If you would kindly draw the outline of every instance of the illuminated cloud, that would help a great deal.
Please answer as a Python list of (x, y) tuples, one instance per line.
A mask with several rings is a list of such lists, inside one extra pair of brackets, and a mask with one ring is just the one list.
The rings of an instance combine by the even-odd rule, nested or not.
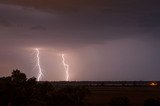
[[(71, 62), (71, 71), (74, 70), (72, 77), (75, 76), (75, 79), (95, 80), (95, 79), (99, 80), (112, 79), (116, 78), (119, 79), (123, 78), (121, 74), (122, 72), (124, 74), (126, 79), (132, 78), (133, 79), (137, 77), (127, 77), (131, 75), (137, 76), (139, 80), (141, 75), (143, 79), (148, 79), (157, 78), (159, 67), (159, 59), (160, 25), (160, 13), (159, 0), (143, 0), (139, 1), (131, 0), (101, 0), (103, 1), (96, 0), (57, 0), (1, 0), (0, 4), (0, 59), (5, 61), (0, 61), (0, 69), (5, 70), (1, 73), (10, 73), (5, 71), (13, 67), (29, 70), (30, 64), (25, 61), (30, 61), (28, 54), (33, 51), (25, 51), (26, 48), (35, 48), (40, 47), (45, 49), (47, 53), (43, 53), (42, 59), (44, 65), (46, 65), (48, 73), (48, 79), (54, 79), (58, 80), (63, 79), (62, 74), (57, 75), (62, 69), (58, 67), (59, 61), (56, 56), (52, 56), (57, 59), (50, 60), (50, 52), (57, 53), (62, 51), (67, 52), (67, 55), (73, 56), (69, 61), (76, 61), (81, 66), (75, 66), (76, 62)], [(27, 70), (27, 74), (32, 75), (33, 72)], [(145, 72), (149, 74), (145, 76), (141, 74)], [(49, 66), (52, 62), (57, 65), (52, 66), (53, 64)], [(141, 58), (141, 65), (138, 65)], [(96, 76), (96, 72), (101, 75)], [(154, 70), (153, 73), (148, 70)], [(48, 64), (44, 64), (44, 60)], [(123, 70), (127, 70), (124, 73)], [(147, 76), (150, 75), (153, 77)]]

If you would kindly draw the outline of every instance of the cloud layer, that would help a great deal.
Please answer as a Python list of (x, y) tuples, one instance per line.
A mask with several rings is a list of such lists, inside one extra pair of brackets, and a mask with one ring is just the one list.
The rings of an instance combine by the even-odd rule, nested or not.
[[(60, 59), (56, 53), (64, 52), (68, 54), (68, 61), (71, 66), (72, 80), (145, 80), (158, 79), (159, 62), (159, 55), (160, 51), (159, 46), (160, 38), (159, 33), (160, 35), (160, 13), (159, 0), (141, 0), (137, 1), (133, 0), (122, 0), (124, 1), (116, 0), (77, 0), (79, 1), (71, 0), (17, 0), (0, 0), (0, 60), (1, 66), (0, 64), (1, 73), (7, 76), (9, 68), (20, 68), (26, 70), (31, 70), (32, 65), (29, 61), (32, 56), (28, 55), (34, 50), (29, 48), (42, 48), (42, 58), (44, 67), (47, 71), (45, 80), (62, 80), (63, 69), (60, 63)], [(35, 72), (29, 71), (25, 71), (31, 76)], [(145, 76), (142, 74), (144, 73), (148, 74)]]
[[(160, 22), (158, 21), (160, 17), (159, 14), (159, 7), (157, 4), (160, 2), (155, 0), (153, 1), (143, 1), (145, 0), (137, 1), (120, 1), (116, 0), (110, 1), (103, 0), (100, 2), (96, 0), (80, 1), (74, 1), (72, 0), (68, 1), (60, 0), (62, 1), (52, 0), (45, 0), (47, 1), (41, 0), (32, 1), (24, 0), (23, 2), (19, 1), (14, 1), (9, 0), (0, 2), (5, 3), (10, 4), (8, 5), (1, 4), (0, 9), (1, 35), (5, 39), (12, 38), (21, 39), (23, 43), (28, 41), (33, 42), (37, 42), (38, 45), (43, 43), (43, 46), (47, 42), (52, 45), (72, 45), (81, 45), (93, 43), (97, 43), (112, 39), (126, 38), (137, 37), (147, 38), (149, 37), (159, 39), (158, 35), (159, 33), (159, 28)], [(61, 42), (67, 42), (64, 44)]]

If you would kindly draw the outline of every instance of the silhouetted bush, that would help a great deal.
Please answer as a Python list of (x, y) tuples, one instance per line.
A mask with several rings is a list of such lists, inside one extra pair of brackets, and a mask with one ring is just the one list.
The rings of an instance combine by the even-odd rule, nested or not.
[(54, 86), (49, 82), (38, 82), (37, 83), (36, 78), (33, 77), (29, 79), (27, 79), (26, 75), (18, 70), (13, 70), (12, 75), (8, 77), (6, 77), (0, 78), (0, 106), (85, 106), (86, 104), (85, 99), (89, 92), (85, 87), (72, 87), (54, 88)]

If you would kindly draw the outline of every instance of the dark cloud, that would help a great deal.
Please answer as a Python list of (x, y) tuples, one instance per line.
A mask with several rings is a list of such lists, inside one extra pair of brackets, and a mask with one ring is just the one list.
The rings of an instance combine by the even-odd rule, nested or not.
[[(82, 67), (82, 77), (85, 73), (84, 71), (88, 72), (85, 77), (87, 78), (92, 69), (96, 73), (98, 73), (98, 67), (101, 67), (101, 73), (105, 73), (104, 75), (109, 74), (104, 72), (106, 72), (107, 68), (111, 75), (118, 71), (118, 67), (121, 67), (120, 72), (123, 72), (123, 68), (126, 72), (126, 78), (128, 73), (133, 74), (136, 69), (139, 71), (142, 70), (139, 74), (147, 70), (147, 66), (151, 69), (158, 70), (159, 68), (157, 64), (160, 61), (156, 60), (154, 61), (159, 52), (160, 30), (160, 1), (158, 0), (98, 0), (53, 0), (0, 0), (0, 46), (1, 50), (0, 57), (5, 60), (5, 65), (8, 61), (13, 60), (7, 63), (13, 66), (16, 64), (27, 66), (27, 69), (29, 69), (29, 63), (25, 63), (25, 59), (29, 62), (28, 57), (26, 51), (25, 54), (23, 48), (33, 48), (38, 47), (43, 48), (49, 50), (55, 49), (60, 52), (65, 51), (77, 53), (75, 57)], [(96, 78), (100, 80), (105, 80), (105, 76), (101, 75), (94, 77), (96, 74), (92, 73), (93, 76), (88, 78)], [(137, 59), (142, 58), (141, 64), (143, 65), (139, 66), (139, 61), (133, 59)], [(134, 57), (134, 51), (141, 51)], [(138, 47), (144, 44), (138, 42), (146, 43), (147, 46)], [(117, 49), (107, 54), (108, 50)], [(100, 52), (96, 54), (96, 50), (97, 48)], [(125, 58), (129, 60), (129, 62), (125, 62)], [(107, 62), (107, 55), (110, 60)], [(119, 78), (123, 78), (123, 75), (120, 75)], [(115, 65), (107, 63), (109, 61)], [(86, 57), (85, 59), (81, 58), (81, 56)], [(147, 71), (149, 75), (152, 72)], [(98, 48), (97, 45), (103, 46)], [(145, 55), (148, 51), (150, 54)], [(150, 58), (145, 59), (148, 55)], [(88, 61), (84, 60), (88, 57)], [(146, 61), (152, 61), (151, 62), (146, 63)], [(123, 64), (127, 64), (126, 68)], [(152, 64), (150, 68), (148, 64)], [(150, 78), (148, 76), (143, 79)], [(43, 59), (47, 62), (48, 59)], [(95, 60), (99, 61), (96, 64)], [(128, 41), (123, 39), (130, 39)], [(133, 38), (136, 42), (134, 44)], [(129, 57), (130, 54), (133, 58)], [(132, 70), (131, 72), (127, 71), (128, 70)], [(88, 47), (88, 50), (84, 49)], [(152, 48), (156, 48), (153, 51)], [(91, 53), (88, 56), (87, 53)], [(117, 65), (119, 61), (120, 65)], [(157, 74), (157, 71), (153, 72)], [(87, 51), (85, 53), (82, 51)], [(16, 62), (12, 61), (16, 60)], [(48, 65), (52, 63), (48, 63)], [(117, 66), (117, 68), (113, 67)], [(44, 54), (48, 55), (47, 53)], [(83, 54), (80, 56), (78, 55)], [(102, 56), (98, 55), (101, 54)], [(56, 62), (53, 63), (57, 64)], [(4, 67), (1, 68), (5, 69)], [(49, 68), (46, 69), (50, 70)]]
[[(117, 0), (111, 1), (103, 1), (99, 2), (95, 0), (93, 1), (87, 0), (89, 1), (50, 1), (52, 0), (43, 1), (39, 0), (39, 1), (13, 1), (7, 0), (9, 1), (0, 1), (3, 3), (8, 3), (11, 5), (5, 5), (1, 4), (0, 12), (1, 26), (12, 26), (12, 28), (5, 30), (13, 34), (4, 34), (0, 36), (9, 37), (17, 36), (17, 39), (20, 39), (23, 43), (24, 41), (28, 42), (28, 40), (42, 44), (42, 42), (46, 43), (46, 41), (49, 41), (48, 44), (54, 44), (64, 42), (67, 44), (61, 44), (64, 45), (68, 44), (69, 46), (73, 43), (77, 43), (76, 45), (80, 45), (93, 43), (97, 43), (112, 39), (126, 37), (141, 37), (145, 36), (146, 37), (150, 36), (146, 33), (156, 33), (151, 36), (157, 37), (159, 30), (159, 20), (158, 22), (159, 12), (158, 1), (154, 1), (150, 2), (149, 0), (144, 2), (145, 1), (115, 1)], [(75, 9), (79, 10), (78, 12), (74, 12)], [(12, 5), (10, 4), (16, 4), (20, 6)], [(46, 8), (53, 11), (45, 10)], [(3, 30), (1, 33), (5, 32)]]

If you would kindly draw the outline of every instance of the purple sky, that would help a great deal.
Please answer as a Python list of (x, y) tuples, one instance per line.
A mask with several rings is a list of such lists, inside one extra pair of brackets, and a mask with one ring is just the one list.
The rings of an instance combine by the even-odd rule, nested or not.
[(70, 80), (160, 80), (160, 19), (160, 0), (77, 0), (27, 0), (1, 0), (0, 3), (0, 77), (10, 75), (13, 69), (19, 69), (26, 73), (28, 77), (37, 76), (37, 69), (33, 70), (35, 63), (34, 56), (35, 58), (34, 48), (40, 48), (41, 67), (45, 70), (42, 80), (65, 80), (65, 72), (59, 54), (64, 53), (66, 56), (66, 61), (70, 66), (69, 75), (70, 73)]

